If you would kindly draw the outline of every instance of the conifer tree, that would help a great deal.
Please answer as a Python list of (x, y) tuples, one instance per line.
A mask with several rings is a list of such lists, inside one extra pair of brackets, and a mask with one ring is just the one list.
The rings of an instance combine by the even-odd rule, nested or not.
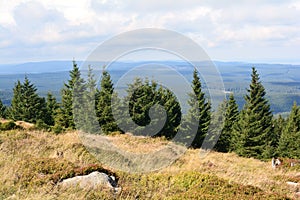
[(59, 107), (59, 105), (56, 100), (56, 99), (51, 92), (49, 92), (47, 93), (46, 104), (47, 111), (48, 115), (47, 113), (47, 118), (45, 122), (48, 125), (53, 126), (54, 124), (56, 115), (58, 111), (57, 111)]
[(234, 143), (233, 134), (233, 127), (234, 125), (237, 121), (239, 112), (238, 110), (238, 106), (234, 98), (234, 94), (230, 94), (229, 99), (226, 103), (226, 109), (224, 119), (224, 127), (222, 128), (220, 136), (215, 146), (215, 150), (222, 152), (226, 152), (230, 151), (233, 141)]
[(283, 132), (286, 126), (286, 120), (280, 115), (279, 114), (278, 118), (274, 118), (273, 120), (274, 130), (274, 139), (273, 141), (274, 145), (276, 148), (274, 155), (274, 157), (278, 157), (279, 155), (278, 148), (280, 139)]
[(168, 139), (172, 139), (176, 134), (178, 130), (181, 120), (181, 108), (179, 103), (175, 95), (168, 89), (161, 87), (160, 87), (156, 93), (157, 93), (157, 103), (163, 106), (165, 111), (166, 111), (167, 117), (165, 124), (163, 128), (157, 135), (158, 136), (163, 136), (167, 138)]
[[(129, 110), (132, 120), (139, 126), (137, 130), (131, 130), (136, 134), (138, 135), (143, 134), (147, 134), (144, 132), (142, 133), (143, 128), (140, 128), (150, 124), (151, 120), (149, 115), (149, 111), (152, 106), (155, 105), (156, 101), (156, 93), (157, 83), (153, 81), (151, 83), (147, 78), (143, 83), (142, 79), (138, 78), (136, 79), (135, 79), (133, 84), (130, 85), (128, 91), (127, 91), (129, 95), (127, 97), (129, 101)], [(150, 130), (148, 134), (153, 134), (153, 133), (149, 133), (151, 132)]]
[(61, 92), (62, 97), (61, 108), (61, 113), (63, 116), (61, 124), (63, 127), (71, 129), (76, 129), (75, 124), (73, 112), (74, 109), (80, 109), (80, 106), (83, 93), (84, 89), (84, 81), (81, 77), (81, 73), (75, 61), (73, 61), (73, 68), (70, 72), (70, 78), (67, 83), (64, 84), (64, 87)]
[(200, 148), (205, 137), (208, 131), (211, 119), (211, 106), (210, 102), (206, 101), (205, 94), (202, 90), (202, 88), (199, 76), (197, 70), (195, 69), (193, 73), (193, 79), (192, 84), (193, 92), (190, 96), (188, 103), (190, 106), (190, 108), (186, 116), (184, 116), (183, 121), (181, 128), (182, 129), (184, 134), (180, 140), (184, 143), (185, 139), (190, 139), (192, 130), (196, 127), (198, 127), (197, 130), (196, 134), (193, 141), (190, 146), (190, 147), (195, 148)]
[[(138, 126), (134, 127), (127, 125), (128, 129), (127, 131), (131, 132), (136, 135), (160, 136), (164, 136), (168, 139), (172, 139), (176, 135), (181, 119), (181, 110), (180, 105), (173, 93), (169, 90), (158, 85), (154, 80), (150, 81), (146, 78), (144, 81), (140, 78), (136, 78), (133, 83), (129, 85), (127, 92), (128, 93), (125, 99), (125, 104), (129, 105), (129, 109), (130, 117), (134, 122)], [(162, 116), (166, 114), (166, 121), (162, 121)], [(152, 114), (150, 119), (150, 110)], [(161, 127), (159, 131), (157, 127)]]
[(279, 141), (278, 152), (279, 156), (286, 157), (298, 159), (300, 158), (300, 150), (299, 146), (300, 142), (300, 108), (296, 105), (296, 101), (293, 106), (290, 114), (287, 120), (287, 123), (285, 128), (284, 128)]
[(9, 118), (13, 119), (14, 120), (21, 120), (21, 115), (20, 117), (22, 110), (21, 106), (22, 96), (22, 92), (23, 94), (21, 82), (18, 80), (13, 89), (13, 97), (11, 101), (11, 107), (9, 109)]
[(18, 81), (13, 91), (14, 91), (14, 95), (12, 101), (10, 113), (12, 119), (15, 120), (21, 120), (34, 123), (38, 120), (45, 122), (47, 117), (46, 104), (45, 99), (38, 96), (36, 87), (32, 84), (31, 83), (27, 77), (26, 76), (23, 84), (22, 84)]
[(111, 103), (112, 101), (112, 97), (114, 93), (114, 89), (113, 82), (112, 82), (110, 74), (105, 70), (103, 70), (102, 75), (100, 86), (100, 90), (96, 92), (96, 115), (100, 126), (103, 133), (108, 134), (112, 132), (117, 131), (119, 130), (118, 126), (114, 118), (112, 111), (112, 107)]
[(223, 129), (224, 125), (225, 114), (227, 106), (228, 103), (226, 99), (222, 102), (220, 103), (217, 110), (211, 113), (211, 117), (209, 137), (206, 143), (206, 145), (208, 145), (214, 147), (215, 149), (216, 150), (218, 144), (216, 143), (220, 140), (221, 130)]
[(4, 105), (3, 104), (0, 98), (0, 118), (5, 118), (6, 116), (6, 106)]
[(252, 69), (252, 80), (250, 85), (250, 89), (248, 89), (248, 94), (244, 97), (246, 102), (240, 116), (237, 124), (234, 129), (234, 134), (236, 138), (239, 138), (235, 145), (235, 150), (237, 154), (243, 156), (247, 157), (262, 158), (267, 158), (272, 157), (275, 151), (274, 136), (272, 120), (272, 114), (269, 103), (265, 98), (265, 89), (259, 79), (259, 75), (254, 67)]
[(87, 80), (85, 86), (85, 90), (83, 94), (83, 103), (78, 114), (79, 119), (78, 120), (78, 125), (81, 130), (85, 132), (92, 133), (98, 133), (99, 131), (99, 124), (97, 120), (96, 113), (96, 108), (95, 104), (96, 100), (96, 91), (97, 93), (96, 86), (96, 80), (94, 79), (94, 75), (91, 67), (89, 65), (88, 69)]

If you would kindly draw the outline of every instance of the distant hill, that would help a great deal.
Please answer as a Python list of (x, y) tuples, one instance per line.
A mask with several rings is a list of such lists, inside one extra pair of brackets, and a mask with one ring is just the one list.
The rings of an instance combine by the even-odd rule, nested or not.
[[(6, 74), (23, 74), (40, 73), (57, 72), (64, 71), (68, 71), (72, 69), (72, 61), (47, 61), (43, 62), (32, 62), (17, 64), (0, 64), (0, 73), (1, 75)], [(80, 65), (82, 63), (80, 62), (76, 62)]]
[[(219, 70), (225, 85), (225, 90), (234, 93), (241, 109), (244, 102), (243, 96), (245, 94), (250, 82), (251, 67), (255, 66), (260, 74), (261, 80), (266, 88), (267, 94), (271, 104), (271, 107), (274, 113), (289, 112), (294, 100), (300, 104), (300, 65), (278, 64), (251, 63), (235, 62), (226, 62), (214, 61), (214, 63)], [(72, 68), (72, 60), (69, 61), (57, 61), (35, 62), (19, 64), (0, 65), (0, 97), (5, 104), (9, 105), (12, 94), (12, 89), (16, 80), (23, 80), (25, 75), (36, 85), (40, 94), (45, 96), (48, 91), (52, 91), (56, 95), (59, 100), (59, 94), (64, 82), (69, 78), (69, 72)], [(136, 72), (134, 76), (140, 76), (145, 75), (149, 72), (153, 73), (152, 67), (153, 63), (157, 63), (161, 66), (170, 66), (186, 78), (191, 81), (193, 68), (188, 62), (174, 61), (148, 61), (128, 62), (113, 62), (108, 68), (112, 76), (113, 81), (118, 81), (121, 76), (132, 69), (139, 66), (146, 66), (147, 70), (143, 69)], [(180, 87), (177, 79), (167, 71), (156, 71), (161, 76), (165, 76), (165, 79), (174, 80), (172, 82)], [(95, 73), (99, 76), (102, 70), (103, 62), (90, 62), (91, 66), (96, 69)], [(201, 66), (207, 66), (208, 62), (198, 62), (197, 64), (201, 70)], [(79, 67), (84, 61), (76, 61)], [(155, 79), (155, 74), (153, 78)]]

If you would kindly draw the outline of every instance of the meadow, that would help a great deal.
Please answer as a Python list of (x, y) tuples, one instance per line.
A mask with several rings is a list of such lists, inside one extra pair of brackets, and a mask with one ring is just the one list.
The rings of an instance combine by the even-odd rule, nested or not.
[[(296, 188), (290, 188), (285, 182), (290, 181), (300, 181), (299, 167), (292, 168), (286, 167), (278, 169), (272, 169), (270, 160), (262, 161), (250, 158), (242, 158), (232, 153), (223, 153), (211, 152), (201, 160), (199, 156), (199, 150), (187, 150), (183, 156), (178, 159), (172, 164), (160, 170), (144, 173), (130, 173), (114, 169), (99, 162), (87, 149), (81, 142), (78, 132), (74, 131), (57, 135), (52, 133), (40, 131), (30, 127), (30, 129), (5, 131), (0, 131), (0, 199), (232, 199), (295, 199)], [(89, 173), (93, 171), (99, 171), (117, 176), (118, 186), (123, 189), (117, 194), (106, 188), (100, 187), (96, 190), (89, 190), (77, 188), (60, 189), (56, 184), (66, 178)], [(116, 133), (112, 136), (108, 136), (113, 143), (123, 149), (135, 152), (152, 151), (168, 143), (162, 138), (144, 138)], [(57, 151), (63, 152), (63, 157), (57, 157)]]

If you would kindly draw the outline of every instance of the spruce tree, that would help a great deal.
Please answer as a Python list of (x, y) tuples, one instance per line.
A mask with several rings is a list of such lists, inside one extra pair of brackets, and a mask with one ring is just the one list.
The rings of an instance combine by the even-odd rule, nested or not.
[(47, 95), (46, 102), (47, 114), (48, 112), (47, 117), (45, 123), (48, 125), (53, 126), (55, 122), (55, 118), (58, 111), (59, 105), (56, 100), (56, 99), (51, 92), (48, 92)]
[(112, 97), (114, 93), (114, 89), (113, 82), (112, 82), (110, 74), (105, 70), (103, 70), (102, 75), (100, 86), (100, 90), (96, 92), (96, 115), (100, 126), (102, 131), (104, 134), (108, 134), (112, 132), (117, 131), (119, 130), (118, 126), (114, 118), (112, 111), (112, 107), (111, 103), (112, 101)]
[(26, 76), (23, 84), (21, 84), (19, 80), (12, 91), (14, 91), (14, 95), (12, 101), (10, 112), (11, 118), (14, 120), (21, 120), (34, 123), (38, 120), (45, 122), (47, 117), (46, 104), (45, 99), (38, 96), (36, 87), (32, 84), (31, 83), (27, 77)]
[(248, 89), (248, 94), (244, 97), (246, 102), (243, 109), (240, 114), (238, 122), (234, 129), (235, 138), (239, 138), (235, 145), (235, 150), (237, 154), (243, 156), (247, 157), (262, 158), (268, 158), (273, 156), (275, 151), (274, 136), (272, 120), (272, 114), (269, 103), (265, 97), (266, 94), (265, 89), (259, 79), (259, 75), (254, 67), (252, 70), (252, 78), (250, 86), (250, 89)]
[(222, 128), (223, 130), (224, 124), (225, 114), (227, 106), (227, 101), (226, 99), (224, 100), (219, 105), (217, 111), (212, 112), (211, 114), (210, 131), (208, 140), (206, 143), (206, 145), (210, 145), (210, 146), (215, 148), (215, 151), (216, 149), (218, 144), (216, 143), (220, 140), (221, 132)]
[[(129, 109), (130, 119), (124, 122), (124, 123), (128, 129), (126, 131), (131, 132), (136, 135), (145, 135), (154, 137), (157, 136), (163, 136), (168, 139), (172, 139), (176, 135), (178, 127), (180, 123), (181, 117), (181, 110), (180, 105), (173, 93), (168, 89), (158, 85), (154, 80), (150, 81), (146, 78), (144, 81), (140, 78), (136, 78), (133, 83), (129, 85), (125, 99), (124, 104), (125, 104), (124, 108), (126, 109), (126, 105), (129, 105)], [(127, 121), (132, 120), (137, 126), (131, 126)], [(166, 121), (162, 121), (162, 116), (166, 115)]]
[[(157, 83), (154, 81), (150, 82), (147, 78), (143, 83), (142, 79), (138, 78), (136, 79), (135, 79), (133, 84), (129, 86), (128, 92), (129, 108), (130, 115), (132, 119), (138, 126), (136, 130), (132, 130), (134, 134), (139, 135), (143, 134), (144, 135), (148, 135), (145, 131), (143, 127), (149, 124), (150, 124), (151, 120), (149, 115), (149, 111), (151, 107), (153, 107), (156, 103), (157, 102), (156, 97), (156, 93)], [(154, 134), (151, 130), (147, 130), (149, 134)]]
[(165, 111), (166, 111), (167, 117), (165, 124), (163, 128), (157, 135), (158, 136), (163, 136), (167, 138), (168, 139), (172, 139), (176, 134), (178, 130), (181, 120), (181, 108), (179, 103), (176, 97), (170, 90), (166, 88), (160, 87), (156, 92), (157, 99), (155, 103), (159, 104), (163, 106)]
[(20, 116), (22, 112), (21, 104), (22, 98), (23, 100), (22, 93), (23, 93), (22, 88), (21, 82), (18, 80), (13, 89), (13, 97), (11, 101), (11, 107), (9, 109), (9, 118), (10, 118), (16, 121), (17, 120), (21, 120), (21, 116)]
[(192, 83), (193, 93), (189, 94), (190, 98), (188, 102), (190, 106), (188, 113), (184, 116), (183, 121), (181, 128), (183, 130), (183, 134), (179, 140), (179, 142), (181, 142), (185, 143), (185, 140), (190, 140), (191, 136), (191, 132), (197, 127), (197, 131), (195, 136), (190, 146), (190, 147), (195, 148), (200, 148), (204, 139), (205, 138), (208, 131), (211, 119), (211, 106), (210, 102), (206, 101), (205, 94), (202, 90), (201, 82), (198, 73), (196, 69), (195, 69), (193, 73), (193, 79)]
[(298, 159), (300, 158), (300, 150), (299, 146), (300, 142), (300, 108), (296, 105), (296, 101), (293, 106), (290, 114), (287, 120), (287, 123), (285, 128), (284, 128), (279, 141), (278, 152), (279, 156), (286, 157)]
[(82, 97), (84, 89), (84, 81), (81, 77), (81, 73), (75, 61), (73, 61), (73, 69), (69, 72), (70, 78), (67, 83), (64, 84), (64, 87), (61, 92), (62, 97), (61, 108), (61, 113), (63, 116), (62, 126), (69, 129), (76, 129), (75, 124), (73, 110), (77, 110), (81, 108), (80, 107)]
[(96, 86), (96, 80), (94, 79), (94, 75), (91, 67), (89, 66), (88, 68), (86, 84), (85, 85), (85, 90), (83, 94), (83, 103), (78, 114), (79, 119), (78, 120), (78, 125), (81, 130), (88, 133), (98, 133), (99, 131), (99, 124), (97, 120), (96, 113), (96, 108), (95, 104), (96, 100), (96, 91), (97, 93)]
[(0, 98), (0, 118), (5, 118), (6, 116), (6, 106), (4, 105), (3, 104)]
[(239, 112), (238, 110), (238, 106), (234, 98), (234, 94), (230, 94), (228, 102), (226, 102), (226, 109), (224, 119), (224, 125), (221, 131), (220, 137), (219, 138), (215, 146), (215, 150), (222, 152), (229, 152), (231, 149), (233, 141), (234, 143), (233, 134), (233, 127), (237, 121)]
[(279, 156), (278, 147), (279, 143), (282, 133), (284, 130), (286, 126), (286, 120), (280, 115), (279, 114), (278, 118), (274, 118), (273, 120), (274, 130), (274, 139), (272, 140), (274, 144), (274, 146), (276, 149), (274, 155), (274, 157), (278, 157)]

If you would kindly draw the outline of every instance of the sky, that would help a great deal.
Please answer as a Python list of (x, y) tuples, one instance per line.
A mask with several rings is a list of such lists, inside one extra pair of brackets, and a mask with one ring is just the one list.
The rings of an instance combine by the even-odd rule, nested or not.
[(231, 61), (300, 64), (300, 1), (258, 0), (229, 0), (225, 1), (213, 0), (154, 0), (148, 1), (132, 0), (32, 0), (0, 0), (0, 64), (30, 62), (52, 60), (84, 60), (100, 44), (118, 34), (142, 28), (159, 28), (172, 30), (191, 38), (204, 49), (212, 60)]

